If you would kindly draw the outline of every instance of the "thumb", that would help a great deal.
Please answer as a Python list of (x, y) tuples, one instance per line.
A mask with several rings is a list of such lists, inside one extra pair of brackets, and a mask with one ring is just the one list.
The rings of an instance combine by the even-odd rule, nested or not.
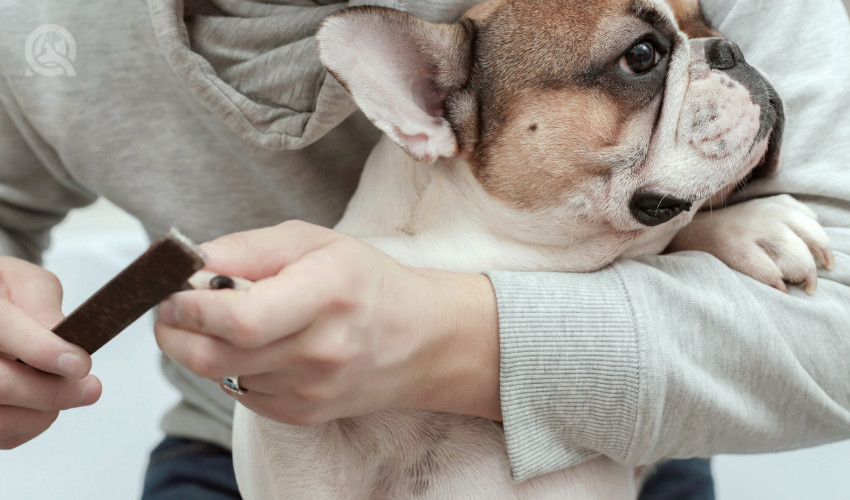
[(275, 275), (283, 269), (308, 254), (324, 247), (346, 236), (330, 229), (300, 221), (288, 221), (276, 226), (229, 234), (199, 246), (209, 259), (205, 269), (216, 273), (258, 281)]

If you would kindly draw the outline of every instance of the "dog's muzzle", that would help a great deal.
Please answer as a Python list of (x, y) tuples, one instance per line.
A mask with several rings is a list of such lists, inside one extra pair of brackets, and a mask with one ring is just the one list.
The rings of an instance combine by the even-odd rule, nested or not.
[(713, 69), (722, 71), (748, 89), (755, 104), (761, 108), (760, 129), (754, 142), (758, 142), (769, 134), (771, 135), (769, 146), (765, 156), (752, 172), (751, 177), (765, 177), (777, 172), (779, 161), (779, 156), (784, 128), (784, 104), (773, 86), (762, 73), (747, 63), (741, 50), (735, 43), (724, 39), (715, 39), (705, 45), (705, 61)]
[(684, 211), (689, 211), (692, 206), (692, 201), (683, 200), (669, 195), (661, 195), (656, 193), (645, 191), (638, 191), (632, 197), (630, 203), (630, 209), (633, 216), (641, 223), (647, 226), (654, 226), (662, 224), (672, 219), (680, 214)]

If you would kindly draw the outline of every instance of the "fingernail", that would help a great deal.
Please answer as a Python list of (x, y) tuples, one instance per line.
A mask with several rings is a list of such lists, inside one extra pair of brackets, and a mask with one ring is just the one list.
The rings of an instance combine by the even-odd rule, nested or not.
[(788, 289), (786, 285), (782, 279), (778, 279), (774, 282), (773, 286), (783, 293), (788, 293)]
[(172, 326), (176, 326), (180, 324), (180, 320), (178, 311), (176, 306), (173, 301), (167, 300), (160, 305), (159, 312), (159, 318), (167, 324)]
[(78, 354), (70, 353), (64, 353), (59, 356), (57, 363), (57, 368), (60, 375), (77, 378), (84, 376), (84, 361)]

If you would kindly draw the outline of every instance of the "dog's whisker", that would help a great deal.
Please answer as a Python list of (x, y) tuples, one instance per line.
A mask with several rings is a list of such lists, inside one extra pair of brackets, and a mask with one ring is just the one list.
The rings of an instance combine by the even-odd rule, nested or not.
[(665, 193), (660, 199), (656, 208), (656, 209), (660, 209), (663, 202), (667, 195)]
[(570, 233), (570, 239), (569, 244), (570, 248), (573, 244), (575, 239), (575, 232), (577, 224), (577, 219), (579, 214), (577, 210), (574, 215), (572, 227)]

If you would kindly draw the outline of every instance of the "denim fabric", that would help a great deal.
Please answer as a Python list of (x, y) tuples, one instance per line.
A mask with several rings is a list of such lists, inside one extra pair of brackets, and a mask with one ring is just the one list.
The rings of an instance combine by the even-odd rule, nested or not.
[(715, 500), (714, 483), (709, 460), (698, 458), (684, 460), (675, 460), (664, 463), (657, 467), (655, 473), (648, 479), (641, 492), (638, 500)]
[(230, 452), (216, 445), (199, 441), (170, 437), (166, 437), (151, 453), (148, 467), (145, 478), (142, 500), (240, 500)]

